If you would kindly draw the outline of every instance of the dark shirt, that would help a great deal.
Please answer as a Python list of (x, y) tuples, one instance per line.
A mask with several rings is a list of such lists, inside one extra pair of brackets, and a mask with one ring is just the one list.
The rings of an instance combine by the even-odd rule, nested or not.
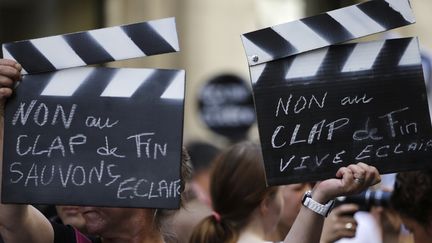
[(52, 223), (52, 224), (54, 231), (54, 243), (101, 243), (101, 240), (98, 238), (92, 238), (84, 236), (84, 235), (74, 228), (69, 225), (65, 225), (54, 223)]

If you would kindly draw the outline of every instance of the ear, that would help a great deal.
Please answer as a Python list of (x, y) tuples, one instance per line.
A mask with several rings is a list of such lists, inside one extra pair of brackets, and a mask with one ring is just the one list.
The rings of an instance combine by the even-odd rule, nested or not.
[(262, 215), (267, 215), (270, 210), (271, 206), (271, 205), (273, 202), (273, 198), (268, 194), (266, 194), (264, 198), (261, 202), (259, 206), (259, 210)]

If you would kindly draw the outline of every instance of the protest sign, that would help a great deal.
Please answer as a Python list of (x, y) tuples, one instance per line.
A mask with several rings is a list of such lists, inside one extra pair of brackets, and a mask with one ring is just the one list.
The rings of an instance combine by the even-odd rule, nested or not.
[[(340, 45), (333, 44), (402, 25), (411, 23), (413, 19), (408, 1), (371, 1), (364, 3), (243, 35), (245, 49), (250, 61), (250, 70), (262, 150), (265, 164), (267, 183), (273, 185), (320, 180), (333, 177), (340, 167), (359, 162), (364, 162), (377, 167), (380, 172), (384, 173), (432, 167), (429, 160), (432, 150), (432, 133), (417, 37)], [(384, 25), (376, 11), (389, 11), (393, 13)], [(278, 43), (285, 43), (285, 47), (273, 44), (276, 37), (280, 38)], [(251, 35), (259, 38), (261, 42), (252, 41)], [(336, 34), (330, 30), (329, 25), (338, 30)], [(262, 55), (270, 52), (280, 54), (270, 55)], [(280, 48), (284, 50), (279, 52), (274, 49)], [(294, 50), (286, 47), (295, 46)], [(359, 18), (364, 21), (356, 22)], [(271, 36), (270, 40), (265, 36)]]
[[(180, 199), (180, 163), (182, 156), (182, 138), (185, 74), (183, 70), (77, 67), (83, 64), (170, 52), (178, 50), (174, 19), (165, 20), (103, 29), (27, 41), (25, 45), (32, 46), (28, 57), (22, 48), (23, 42), (12, 43), (4, 46), (10, 55), (19, 62), (23, 61), (23, 67), (27, 73), (17, 87), (14, 96), (7, 101), (5, 113), (5, 127), (2, 199), (4, 203), (23, 203), (131, 207), (178, 208)], [(103, 44), (107, 36), (116, 46)], [(147, 41), (152, 40), (164, 40), (162, 45)], [(36, 53), (40, 56), (33, 61), (30, 57)], [(42, 47), (52, 45), (53, 52)], [(73, 39), (76, 46), (72, 45), (67, 39)], [(78, 59), (83, 61), (70, 62)], [(75, 67), (60, 70), (65, 67)]]

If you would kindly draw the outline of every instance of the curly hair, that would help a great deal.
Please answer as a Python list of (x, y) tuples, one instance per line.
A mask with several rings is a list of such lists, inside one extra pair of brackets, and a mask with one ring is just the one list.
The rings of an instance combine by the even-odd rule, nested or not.
[(432, 170), (405, 172), (397, 174), (394, 190), (392, 194), (391, 201), (392, 207), (403, 216), (410, 218), (425, 226), (432, 224)]

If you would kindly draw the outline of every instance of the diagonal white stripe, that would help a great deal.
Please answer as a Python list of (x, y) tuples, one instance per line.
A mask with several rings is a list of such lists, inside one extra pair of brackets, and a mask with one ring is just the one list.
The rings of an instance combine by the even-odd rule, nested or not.
[[(2, 48), (3, 54), (3, 58), (13, 60), (17, 61), (16, 60), (7, 50), (3, 44)], [(27, 72), (23, 67), (21, 73), (22, 75), (27, 74)]]
[(89, 31), (89, 34), (116, 60), (118, 60), (143, 56), (145, 55), (135, 44), (123, 31), (120, 27), (111, 27), (107, 28), (94, 30)]
[(85, 66), (86, 64), (75, 52), (63, 38), (62, 36), (52, 36), (50, 37), (41, 38), (30, 40), (30, 41), (49, 61), (56, 69), (61, 69), (70, 67)]
[(263, 63), (258, 65), (252, 66), (250, 67), (251, 79), (252, 83), (254, 84), (258, 81), (262, 74), (265, 69), (266, 65), (266, 63)]
[(315, 76), (319, 69), (326, 56), (328, 51), (328, 47), (296, 55), (294, 60), (291, 65), (287, 73), (285, 78), (288, 79), (294, 78), (305, 77)]
[(92, 72), (95, 68), (83, 67), (81, 68), (76, 68), (66, 69), (59, 71), (55, 72), (50, 81), (42, 92), (40, 96), (72, 96), (77, 89), (81, 86)]
[(413, 38), (410, 42), (405, 51), (403, 55), (400, 60), (398, 65), (401, 66), (416, 65), (420, 65), (421, 63), (421, 58), (420, 54), (418, 41), (417, 38)]
[(359, 37), (368, 35), (387, 30), (367, 15), (356, 6), (352, 6), (328, 12), (328, 14), (343, 26), (355, 37)]
[(2, 45), (3, 57), (5, 59), (15, 60), (15, 58), (9, 53), (5, 47), (5, 45)]
[(264, 50), (256, 45), (248, 39), (242, 35), (243, 36), (241, 36), (244, 47), (247, 53), (248, 61), (249, 64), (254, 65), (255, 63), (256, 62), (252, 61), (254, 55), (256, 55), (259, 59), (260, 63), (268, 61), (272, 59), (272, 56), (270, 55)]
[(357, 44), (351, 53), (347, 61), (345, 63), (342, 72), (351, 72), (362, 71), (371, 69), (383, 46), (386, 41), (376, 41), (372, 42), (359, 43)]
[(328, 42), (315, 32), (308, 26), (301, 21), (297, 20), (289, 23), (275, 26), (271, 27), (275, 31), (301, 52), (311, 50), (332, 44)]
[(173, 18), (164, 18), (166, 19), (162, 19), (148, 22), (151, 27), (160, 35), (177, 51), (179, 51), (179, 45), (176, 28), (175, 19)]
[(117, 72), (112, 79), (101, 95), (103, 97), (131, 97), (142, 84), (152, 75), (155, 70), (153, 69), (135, 69), (125, 68), (117, 71)]
[(407, 21), (411, 23), (413, 23), (415, 22), (415, 18), (409, 2), (408, 0), (384, 0), (389, 3), (390, 7), (401, 14), (405, 19)]
[(174, 79), (168, 87), (161, 96), (162, 99), (179, 99), (183, 100), (184, 98), (184, 86), (185, 76), (185, 72), (184, 70), (180, 70)]

